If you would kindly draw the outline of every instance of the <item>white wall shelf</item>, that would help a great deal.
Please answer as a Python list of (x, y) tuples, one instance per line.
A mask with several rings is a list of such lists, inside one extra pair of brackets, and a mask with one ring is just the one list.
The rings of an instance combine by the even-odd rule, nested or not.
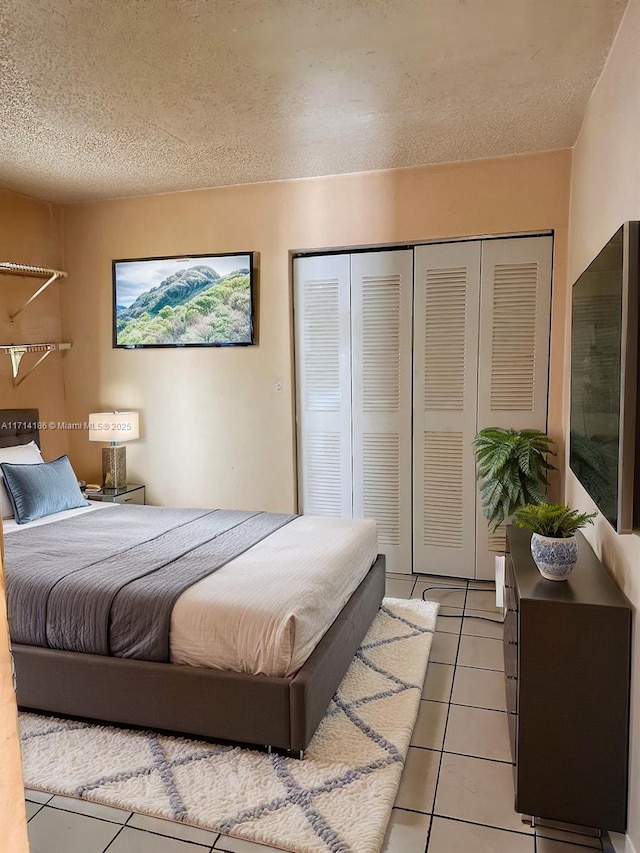
[[(16, 387), (22, 383), (45, 358), (55, 351), (67, 350), (71, 348), (71, 343), (48, 342), (39, 343), (1, 345), (0, 350), (8, 353), (11, 359), (13, 382)], [(46, 280), (17, 311), (10, 315), (11, 323), (39, 296), (55, 281), (67, 277), (67, 273), (63, 271), (12, 262), (0, 262), (0, 274), (27, 277), (45, 278)], [(20, 362), (26, 353), (39, 353), (40, 357), (36, 361), (26, 372), (19, 376)]]

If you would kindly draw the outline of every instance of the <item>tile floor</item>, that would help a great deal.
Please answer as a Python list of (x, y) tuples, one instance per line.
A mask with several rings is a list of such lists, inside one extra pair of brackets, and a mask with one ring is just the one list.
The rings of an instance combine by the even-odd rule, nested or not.
[[(602, 848), (599, 839), (549, 827), (530, 828), (513, 810), (513, 791), (502, 674), (502, 625), (485, 619), (499, 619), (490, 585), (478, 582), (451, 581), (455, 589), (443, 589), (449, 582), (441, 578), (394, 576), (387, 578), (387, 595), (395, 597), (421, 597), (426, 587), (430, 587), (425, 597), (441, 601), (441, 612), (433, 642), (420, 710), (384, 847), (383, 853), (591, 853)], [(31, 853), (188, 853), (265, 853), (269, 848), (193, 828), (79, 800), (26, 791)]]

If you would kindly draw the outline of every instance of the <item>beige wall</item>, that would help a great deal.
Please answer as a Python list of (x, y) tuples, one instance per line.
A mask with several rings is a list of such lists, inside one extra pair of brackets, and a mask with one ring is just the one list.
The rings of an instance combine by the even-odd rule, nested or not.
[[(568, 268), (569, 281), (573, 281), (625, 220), (640, 219), (640, 64), (638, 60), (640, 45), (640, 0), (631, 0), (603, 74), (592, 96), (574, 152), (572, 179)], [(631, 772), (629, 838), (640, 852), (640, 621), (637, 617), (637, 609), (640, 605), (640, 535), (618, 536), (600, 515), (594, 528), (586, 530), (586, 534), (603, 560), (611, 569), (635, 608), (632, 718)], [(592, 508), (591, 501), (572, 474), (567, 472), (567, 501), (580, 509)], [(568, 367), (564, 379), (569, 382)]]
[[(23, 795), (17, 731), (17, 715), (8, 647), (8, 635), (2, 566), (0, 561), (0, 751), (2, 767), (0, 774), (0, 813), (2, 817), (2, 833), (0, 849), (20, 853), (28, 851), (25, 808)], [(59, 210), (48, 204), (0, 190), (0, 260), (56, 268), (62, 266), (62, 247)], [(54, 284), (11, 325), (8, 314), (15, 312), (43, 281), (39, 279), (0, 275), (0, 343), (56, 342), (60, 340), (61, 329), (58, 290), (59, 284)], [(10, 358), (4, 354), (0, 356), (0, 408), (31, 407), (38, 408), (42, 419), (56, 422), (65, 420), (64, 386), (60, 353), (54, 353), (16, 389), (13, 385)], [(67, 451), (66, 433), (58, 430), (42, 431), (42, 447), (45, 458), (52, 458)], [(29, 355), (24, 357), (25, 368), (37, 357)]]
[[(563, 151), (434, 167), (234, 187), (70, 206), (64, 209), (65, 258), (70, 277), (61, 294), (64, 335), (75, 343), (65, 362), (68, 419), (82, 422), (91, 410), (133, 408), (141, 411), (143, 439), (128, 446), (129, 477), (146, 483), (151, 502), (290, 510), (295, 506), (294, 432), (292, 375), (290, 251), (416, 241), (431, 239), (554, 229), (556, 234), (550, 432), (560, 438), (563, 430), (564, 327), (568, 193), (571, 152)], [(121, 351), (112, 349), (111, 260), (117, 258), (251, 250), (260, 253), (259, 346), (247, 348)], [(99, 475), (99, 449), (79, 434), (70, 436), (72, 458), (79, 474), (93, 480)], [(274, 391), (275, 379), (283, 379), (283, 392)]]
[[(63, 269), (60, 209), (54, 206), (0, 189), (0, 260), (59, 269)], [(65, 286), (66, 282), (55, 282), (11, 324), (9, 315), (17, 311), (37, 288), (44, 283), (44, 279), (0, 275), (0, 344), (18, 343), (57, 342), (61, 340), (59, 289)], [(0, 408), (31, 407), (39, 409), (41, 420), (57, 424), (65, 421), (65, 405), (62, 367), (63, 354), (55, 351), (17, 388), (13, 386), (10, 357), (0, 353)], [(56, 429), (41, 432), (44, 459), (50, 459), (67, 452), (67, 437), (64, 431)], [(24, 356), (21, 366), (21, 373), (27, 370), (37, 359), (37, 355), (29, 354)]]

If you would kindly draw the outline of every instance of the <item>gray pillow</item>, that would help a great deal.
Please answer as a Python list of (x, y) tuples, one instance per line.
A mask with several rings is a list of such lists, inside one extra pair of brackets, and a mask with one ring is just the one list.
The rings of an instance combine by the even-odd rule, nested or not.
[(82, 495), (68, 456), (64, 455), (51, 462), (38, 464), (22, 464), (0, 463), (4, 477), (4, 481), (14, 512), (15, 519), (18, 524), (23, 524), (45, 516), (66, 510), (90, 505)]

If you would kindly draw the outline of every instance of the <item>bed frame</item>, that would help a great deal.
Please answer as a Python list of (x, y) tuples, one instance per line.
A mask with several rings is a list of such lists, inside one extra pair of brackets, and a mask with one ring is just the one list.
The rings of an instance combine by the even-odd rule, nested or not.
[[(302, 756), (380, 606), (385, 588), (385, 557), (380, 555), (302, 668), (292, 677), (270, 677), (181, 665), (76, 653), (23, 645), (13, 645), (18, 705), (23, 708), (113, 723), (146, 727), (210, 738), (278, 748)], [(34, 440), (39, 444), (38, 411), (34, 409), (0, 410), (0, 447), (13, 446)]]

